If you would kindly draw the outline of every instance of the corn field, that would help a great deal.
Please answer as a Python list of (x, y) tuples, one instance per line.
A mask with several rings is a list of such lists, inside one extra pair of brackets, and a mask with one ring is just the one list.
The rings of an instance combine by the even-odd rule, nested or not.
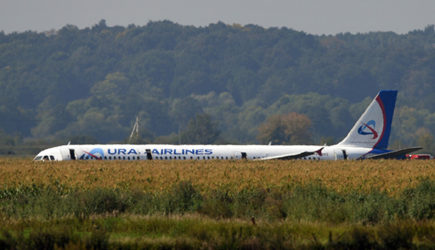
[(382, 161), (270, 161), (266, 162), (242, 161), (109, 161), (33, 162), (27, 159), (0, 159), (0, 185), (4, 187), (15, 187), (33, 185), (49, 185), (55, 183), (65, 185), (69, 187), (79, 187), (84, 189), (103, 188), (138, 189), (151, 192), (168, 190), (175, 183), (182, 181), (189, 181), (201, 192), (206, 192), (223, 186), (232, 190), (237, 191), (248, 188), (278, 188), (297, 185), (304, 185), (316, 183), (339, 192), (357, 191), (369, 192), (375, 189), (393, 195), (407, 188), (414, 187), (424, 179), (435, 180), (435, 161), (402, 161), (390, 160)]
[(0, 158), (0, 248), (11, 249), (44, 248), (104, 249), (141, 248), (223, 248), (228, 249), (251, 248), (265, 249), (288, 248), (328, 248), (332, 249), (375, 248), (385, 249), (406, 248), (435, 248), (435, 161), (307, 161), (99, 161), (33, 162), (29, 159)]

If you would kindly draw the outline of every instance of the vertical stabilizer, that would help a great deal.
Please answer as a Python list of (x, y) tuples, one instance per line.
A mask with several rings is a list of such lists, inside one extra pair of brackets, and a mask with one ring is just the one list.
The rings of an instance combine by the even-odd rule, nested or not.
[(397, 90), (384, 90), (379, 92), (379, 93), (370, 104), (348, 134), (338, 145), (373, 148), (380, 149), (386, 149), (388, 146), (388, 142), (390, 134), (397, 93)]

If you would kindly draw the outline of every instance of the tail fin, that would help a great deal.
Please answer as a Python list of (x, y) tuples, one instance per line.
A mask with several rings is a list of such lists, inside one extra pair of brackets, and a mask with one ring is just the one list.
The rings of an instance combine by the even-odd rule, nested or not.
[(370, 104), (348, 134), (338, 145), (342, 145), (360, 147), (368, 147), (376, 149), (387, 149), (391, 129), (391, 125), (396, 101), (397, 91), (395, 90), (382, 90), (378, 94)]

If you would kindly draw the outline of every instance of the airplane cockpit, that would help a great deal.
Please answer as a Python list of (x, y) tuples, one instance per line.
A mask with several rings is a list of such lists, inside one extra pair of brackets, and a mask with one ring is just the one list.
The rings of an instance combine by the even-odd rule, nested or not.
[(62, 151), (61, 153), (62, 146), (57, 147), (51, 148), (42, 151), (36, 155), (36, 157), (32, 160), (37, 161), (58, 161), (63, 160)]
[(46, 155), (40, 156), (42, 155), (38, 155), (32, 160), (37, 161), (54, 161), (55, 159), (53, 155)]

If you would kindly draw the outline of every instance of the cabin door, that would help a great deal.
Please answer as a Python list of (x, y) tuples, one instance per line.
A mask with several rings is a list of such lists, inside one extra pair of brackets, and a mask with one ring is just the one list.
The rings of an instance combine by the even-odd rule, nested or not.
[(241, 152), (241, 159), (242, 159), (246, 160), (247, 158), (247, 153), (245, 152)]
[(71, 161), (72, 160), (76, 160), (75, 150), (73, 149), (69, 149), (69, 153)]
[(147, 160), (152, 160), (152, 154), (150, 149), (146, 149), (146, 156)]
[(338, 149), (334, 151), (335, 159), (336, 160), (347, 160), (348, 156), (346, 150), (342, 149)]

